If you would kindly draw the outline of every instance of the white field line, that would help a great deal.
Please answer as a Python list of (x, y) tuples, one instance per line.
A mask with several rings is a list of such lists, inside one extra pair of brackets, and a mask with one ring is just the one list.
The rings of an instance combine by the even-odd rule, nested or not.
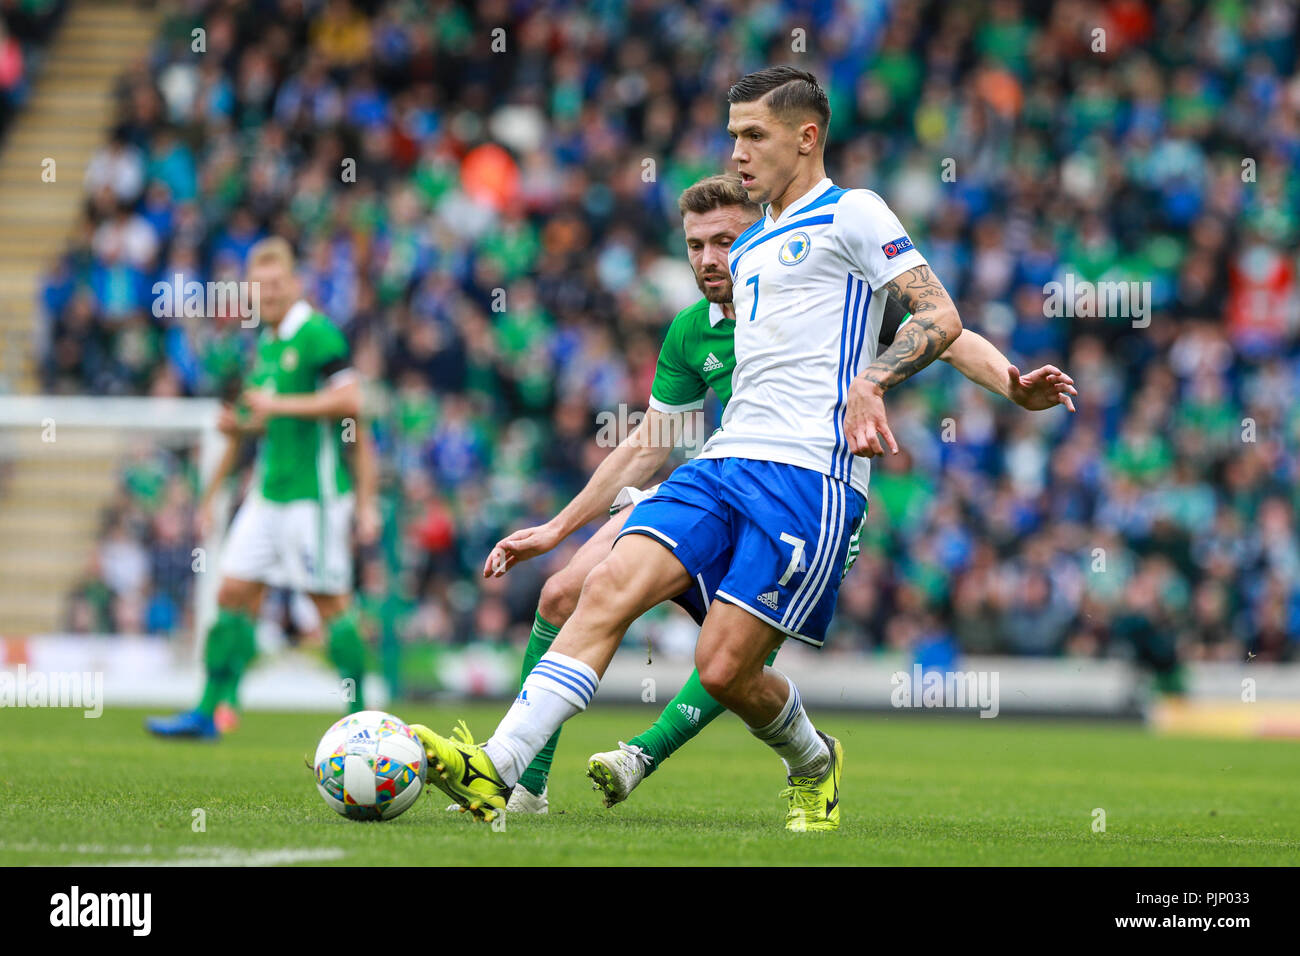
[(159, 856), (151, 845), (142, 846), (62, 843), (50, 844), (36, 842), (16, 843), (0, 842), (0, 852), (73, 854), (79, 856), (124, 856), (136, 858), (124, 860), (93, 861), (89, 865), (108, 866), (270, 866), (294, 863), (327, 862), (344, 858), (345, 852), (338, 848), (291, 848), (272, 850), (252, 850), (228, 846), (159, 848)]

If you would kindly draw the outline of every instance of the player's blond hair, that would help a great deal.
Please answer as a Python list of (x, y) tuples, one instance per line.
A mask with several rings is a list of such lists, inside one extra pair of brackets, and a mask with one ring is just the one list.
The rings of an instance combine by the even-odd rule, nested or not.
[(719, 174), (701, 179), (683, 191), (678, 202), (680, 215), (684, 216), (689, 212), (697, 214), (705, 214), (721, 207), (734, 206), (741, 206), (756, 219), (761, 215), (761, 207), (751, 200), (741, 184), (739, 176), (735, 174)]
[(285, 238), (278, 236), (272, 236), (256, 242), (250, 249), (247, 256), (247, 268), (251, 270), (254, 266), (270, 262), (282, 263), (291, 272), (295, 271), (296, 259), (292, 246)]

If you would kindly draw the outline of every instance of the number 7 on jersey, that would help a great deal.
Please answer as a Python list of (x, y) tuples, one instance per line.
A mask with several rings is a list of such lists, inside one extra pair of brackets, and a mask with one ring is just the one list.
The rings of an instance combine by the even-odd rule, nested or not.
[(792, 545), (792, 554), (790, 562), (783, 575), (778, 582), (778, 586), (785, 586), (794, 572), (806, 570), (803, 559), (804, 557), (805, 541), (782, 531), (780, 538), (783, 542)]

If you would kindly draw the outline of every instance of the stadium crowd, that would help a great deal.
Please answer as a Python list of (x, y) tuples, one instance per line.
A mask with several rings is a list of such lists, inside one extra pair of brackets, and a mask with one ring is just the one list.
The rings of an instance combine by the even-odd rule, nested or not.
[(6, 129), (13, 116), (22, 109), (29, 96), (31, 79), (44, 59), (45, 49), (66, 10), (66, 0), (0, 0), (0, 134)]
[[(154, 47), (120, 83), (120, 121), (87, 173), (85, 223), (45, 283), (44, 386), (58, 393), (223, 395), (236, 386), (252, 342), (233, 317), (157, 318), (150, 309), (156, 280), (237, 278), (248, 246), (271, 231), (296, 242), (311, 298), (346, 330), (367, 383), (367, 407), (384, 462), (385, 543), (358, 560), (371, 625), (404, 642), (524, 641), (541, 580), (567, 558), (568, 547), (484, 585), (477, 572), (499, 536), (553, 515), (599, 462), (597, 414), (645, 403), (660, 338), (673, 313), (696, 298), (674, 203), (683, 186), (726, 167), (725, 91), (743, 72), (783, 61), (814, 71), (829, 91), (833, 112), (825, 165), (838, 184), (875, 188), (894, 208), (972, 326), (997, 343), (1021, 369), (1056, 363), (1079, 383), (1078, 411), (1027, 412), (979, 390), (938, 362), (887, 397), (902, 454), (876, 463), (862, 557), (844, 587), (826, 654), (879, 650), (1135, 656), (1176, 687), (1179, 660), (1296, 658), (1300, 631), (1300, 359), (1296, 248), (1300, 226), (1300, 96), (1295, 2), (1047, 2), (898, 3), (834, 0), (779, 5), (643, 0), (550, 4), (400, 0), (176, 0)], [(69, 607), (70, 628), (171, 632), (186, 625), (193, 473), (185, 459), (154, 449), (131, 459), (95, 561)], [(1051, 316), (1044, 286), (1071, 281), (1150, 283), (1146, 315)]]

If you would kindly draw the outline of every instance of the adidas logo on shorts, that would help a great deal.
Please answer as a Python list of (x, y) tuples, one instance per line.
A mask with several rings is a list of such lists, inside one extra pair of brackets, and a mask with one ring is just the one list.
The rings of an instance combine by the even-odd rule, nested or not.
[(699, 707), (690, 706), (682, 703), (678, 703), (677, 708), (693, 726), (698, 726), (701, 715), (701, 711)]
[(711, 352), (710, 352), (703, 366), (703, 372), (712, 372), (723, 368), (723, 363)]
[(758, 595), (758, 600), (772, 610), (778, 610), (779, 592), (775, 590)]

